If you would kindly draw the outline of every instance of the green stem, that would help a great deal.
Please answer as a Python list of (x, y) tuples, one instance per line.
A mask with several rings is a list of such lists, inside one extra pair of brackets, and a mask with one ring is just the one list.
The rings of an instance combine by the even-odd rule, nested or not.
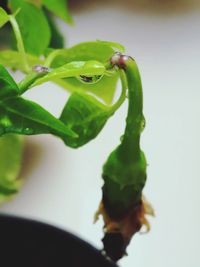
[(135, 205), (138, 204), (141, 198), (141, 194), (146, 180), (146, 162), (144, 154), (140, 149), (140, 138), (141, 132), (144, 126), (143, 105), (142, 85), (136, 62), (132, 58), (120, 56), (119, 61), (116, 63), (122, 70), (126, 76), (128, 88), (128, 114), (127, 114), (125, 131), (123, 137), (119, 146), (111, 153), (103, 167), (103, 177), (104, 181), (103, 192), (103, 202), (107, 211), (111, 217), (123, 217), (127, 212), (131, 208)]
[(126, 120), (126, 126), (124, 135), (118, 152), (120, 157), (125, 161), (129, 161), (138, 160), (140, 157), (140, 134), (144, 127), (145, 120), (143, 114), (143, 97), (141, 80), (138, 68), (136, 63), (133, 59), (129, 58), (126, 62), (125, 72), (127, 79), (128, 89), (128, 100), (129, 98), (128, 114)]
[(46, 59), (44, 65), (46, 67), (50, 67), (53, 61), (56, 57), (57, 56), (60, 54), (60, 50), (58, 49), (54, 51), (49, 54)]
[(27, 59), (25, 50), (22, 37), (21, 34), (18, 24), (14, 16), (12, 15), (10, 15), (9, 18), (9, 20), (12, 26), (16, 39), (17, 43), (17, 47), (22, 59), (24, 66), (25, 69), (27, 73), (31, 71), (30, 70)]
[(18, 83), (18, 86), (20, 91), (20, 95), (24, 93), (26, 91), (32, 87), (32, 85), (37, 79), (42, 77), (46, 75), (47, 73), (32, 72), (26, 76), (23, 80)]

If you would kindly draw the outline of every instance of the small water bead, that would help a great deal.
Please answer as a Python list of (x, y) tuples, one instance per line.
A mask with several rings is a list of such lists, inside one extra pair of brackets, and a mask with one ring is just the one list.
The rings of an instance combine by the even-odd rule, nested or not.
[(97, 75), (89, 76), (81, 75), (77, 77), (78, 80), (84, 83), (94, 84), (100, 81), (100, 79), (104, 76), (102, 75)]
[(146, 125), (146, 121), (144, 117), (143, 118), (141, 122), (141, 133), (143, 131)]
[(124, 138), (124, 135), (121, 135), (120, 137), (120, 141), (123, 142)]
[(30, 128), (29, 129), (28, 127), (24, 129), (24, 133), (28, 135), (31, 134), (35, 133), (34, 132), (34, 130)]

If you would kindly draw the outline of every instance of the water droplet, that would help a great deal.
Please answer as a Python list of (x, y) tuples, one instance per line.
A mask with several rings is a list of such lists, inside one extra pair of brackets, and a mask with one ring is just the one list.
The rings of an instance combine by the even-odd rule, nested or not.
[(123, 142), (124, 136), (125, 135), (121, 135), (120, 137), (120, 141)]
[(144, 130), (146, 123), (144, 116), (141, 122), (141, 132)]
[(29, 128), (25, 128), (24, 131), (24, 133), (30, 135), (28, 134), (33, 134), (34, 130), (33, 132), (33, 129)]
[(84, 83), (94, 84), (100, 81), (100, 79), (104, 76), (102, 75), (97, 75), (89, 76), (81, 75), (77, 77), (78, 80)]
[(83, 133), (85, 136), (88, 132), (88, 129), (86, 128), (84, 128)]

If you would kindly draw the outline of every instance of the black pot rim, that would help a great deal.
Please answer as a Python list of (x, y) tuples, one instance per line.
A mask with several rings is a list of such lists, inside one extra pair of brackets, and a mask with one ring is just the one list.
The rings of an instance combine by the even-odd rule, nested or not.
[[(61, 246), (66, 243), (70, 244), (71, 249), (71, 243), (74, 247), (78, 247), (78, 249), (82, 254), (87, 253), (89, 258), (91, 254), (97, 263), (102, 262), (102, 267), (106, 266), (107, 267), (117, 267), (117, 265), (104, 257), (100, 251), (85, 241), (73, 234), (69, 232), (52, 225), (48, 223), (41, 222), (31, 218), (20, 217), (18, 216), (1, 213), (0, 216), (0, 234), (6, 235), (4, 231), (8, 231), (7, 236), (12, 240), (12, 234), (9, 235), (9, 229), (14, 228), (15, 233), (17, 228), (20, 231), (24, 229), (25, 233), (28, 233), (28, 231), (37, 233), (36, 235), (45, 233), (52, 236), (52, 241), (55, 235), (57, 240), (61, 240)], [(0, 250), (4, 249), (4, 245), (0, 245)], [(14, 239), (19, 239), (19, 232), (16, 238)], [(22, 233), (22, 237), (26, 234)], [(84, 253), (82, 252), (84, 249)]]

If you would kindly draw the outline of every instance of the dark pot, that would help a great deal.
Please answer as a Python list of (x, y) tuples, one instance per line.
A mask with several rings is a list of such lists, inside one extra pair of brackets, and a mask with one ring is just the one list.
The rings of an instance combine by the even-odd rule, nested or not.
[(84, 241), (69, 233), (50, 225), (27, 219), (4, 215), (0, 215), (0, 266), (5, 267), (88, 267), (117, 267), (115, 264), (110, 262), (103, 257), (99, 251)]

